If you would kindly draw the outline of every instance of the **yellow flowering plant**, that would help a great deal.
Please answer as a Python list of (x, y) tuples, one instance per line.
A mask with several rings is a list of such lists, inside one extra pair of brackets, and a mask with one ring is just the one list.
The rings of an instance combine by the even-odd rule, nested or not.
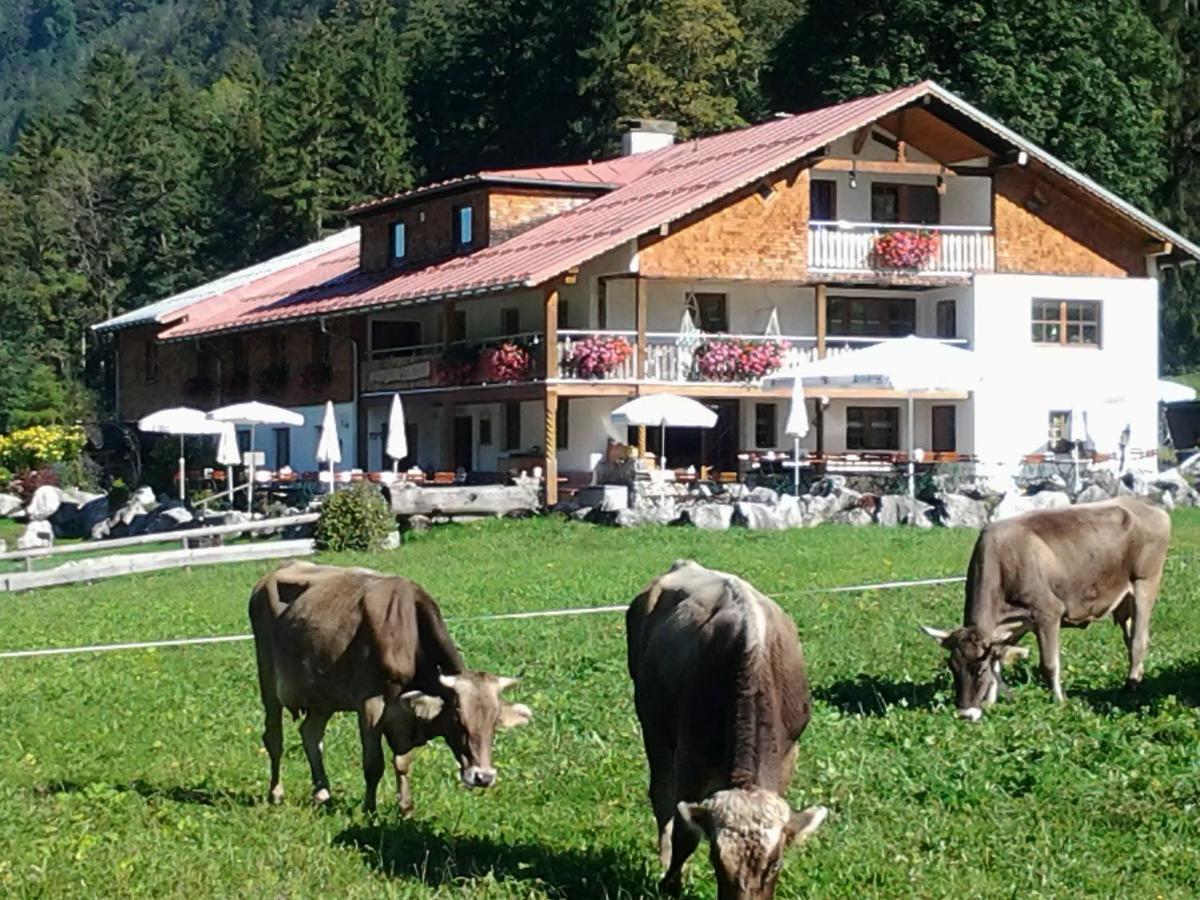
[(0, 435), (0, 467), (16, 472), (64, 462), (75, 461), (80, 455), (87, 441), (84, 430), (80, 426), (40, 425), (17, 430), (5, 435)]

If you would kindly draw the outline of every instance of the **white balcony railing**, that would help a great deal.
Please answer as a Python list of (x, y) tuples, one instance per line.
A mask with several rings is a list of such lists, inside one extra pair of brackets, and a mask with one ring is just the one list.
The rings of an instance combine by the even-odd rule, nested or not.
[[(930, 276), (966, 274), (995, 271), (995, 247), (993, 229), (988, 226), (956, 226), (839, 222), (809, 222), (809, 269), (815, 272), (901, 274)], [(925, 233), (935, 237), (935, 247), (924, 261), (911, 268), (891, 268), (878, 251), (879, 240), (886, 235), (899, 232)]]

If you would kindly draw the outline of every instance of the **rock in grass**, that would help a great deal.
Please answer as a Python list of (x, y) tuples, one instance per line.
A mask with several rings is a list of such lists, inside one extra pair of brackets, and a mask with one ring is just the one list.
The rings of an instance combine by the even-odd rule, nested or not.
[(615, 524), (621, 527), (637, 527), (643, 525), (657, 524), (664, 525), (670, 524), (677, 519), (678, 515), (674, 507), (648, 507), (619, 510), (615, 517)]
[(62, 502), (63, 493), (58, 487), (51, 485), (42, 485), (35, 490), (26, 509), (26, 516), (29, 521), (42, 521), (49, 520), (58, 510)]
[(989, 522), (989, 511), (986, 503), (960, 494), (950, 493), (941, 493), (936, 496), (941, 524), (947, 527), (963, 527), (981, 529)]
[(47, 520), (36, 520), (28, 523), (24, 533), (17, 539), (17, 549), (21, 550), (48, 547), (52, 546), (54, 538), (53, 527)]
[(701, 503), (687, 510), (685, 516), (692, 525), (703, 530), (727, 530), (732, 522), (734, 510), (733, 505), (713, 503)]
[(4, 494), (0, 493), (0, 518), (9, 518), (13, 517), (22, 511), (23, 505), (19, 497), (9, 494)]
[(884, 495), (880, 501), (878, 520), (879, 524), (884, 526), (913, 525), (923, 528), (932, 528), (932, 507), (924, 502), (900, 495)]
[(1084, 504), (1104, 501), (1110, 499), (1110, 495), (1100, 485), (1092, 484), (1086, 487), (1075, 497), (1075, 504)]

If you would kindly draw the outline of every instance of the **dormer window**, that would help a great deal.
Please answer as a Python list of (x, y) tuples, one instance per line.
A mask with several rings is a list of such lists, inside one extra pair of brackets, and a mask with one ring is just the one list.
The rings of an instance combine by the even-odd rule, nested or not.
[(453, 207), (452, 224), (453, 231), (452, 240), (455, 248), (467, 248), (473, 243), (473, 211), (471, 205)]
[(394, 264), (401, 262), (405, 259), (407, 250), (406, 243), (406, 226), (404, 222), (400, 221), (395, 223), (391, 226), (391, 237), (390, 252), (391, 262)]

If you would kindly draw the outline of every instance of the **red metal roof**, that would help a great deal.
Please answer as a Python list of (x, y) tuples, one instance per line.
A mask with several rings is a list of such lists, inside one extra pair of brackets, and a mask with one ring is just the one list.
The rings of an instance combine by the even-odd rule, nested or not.
[(535, 286), (662, 225), (675, 220), (761, 178), (796, 159), (928, 92), (922, 84), (685, 143), (649, 153), (586, 165), (498, 171), (491, 174), (554, 181), (610, 178), (620, 187), (499, 244), (412, 272), (362, 274), (326, 282), (306, 264), (288, 285), (266, 293), (225, 295), (187, 310), (186, 319), (161, 335), (167, 340), (268, 325), (282, 320), (342, 314), (361, 309)]

